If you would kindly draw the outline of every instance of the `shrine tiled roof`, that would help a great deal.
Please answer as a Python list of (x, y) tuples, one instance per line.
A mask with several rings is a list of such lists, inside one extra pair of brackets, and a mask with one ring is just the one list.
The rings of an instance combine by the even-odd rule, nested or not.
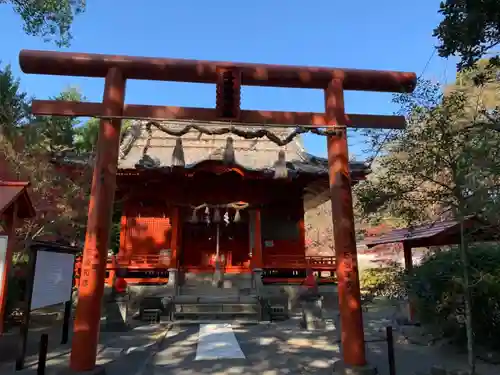
[[(234, 132), (221, 134), (221, 129), (228, 128), (228, 123), (205, 124), (189, 122), (195, 127), (186, 131), (186, 121), (166, 121), (161, 123), (163, 128), (168, 128), (169, 132), (165, 132), (159, 126), (150, 126), (144, 121), (135, 121), (122, 136), (119, 155), (118, 168), (121, 172), (126, 173), (131, 170), (159, 170), (166, 173), (175, 166), (181, 166), (187, 169), (193, 168), (206, 161), (220, 161), (250, 171), (255, 171), (275, 178), (305, 175), (314, 177), (310, 184), (305, 187), (304, 200), (306, 209), (314, 207), (329, 199), (328, 160), (306, 152), (300, 136), (294, 136), (295, 129), (287, 127), (249, 127), (244, 124), (230, 125)], [(79, 167), (93, 165), (94, 154), (78, 154), (66, 152), (54, 156), (53, 161), (58, 164)], [(352, 183), (363, 180), (370, 171), (368, 166), (362, 162), (350, 162)], [(209, 128), (212, 133), (219, 133), (210, 135), (196, 129), (196, 126)], [(248, 134), (258, 132), (262, 134), (265, 130), (267, 135), (259, 138), (252, 137)]]
[[(228, 156), (228, 148), (233, 163), (245, 169), (259, 171), (274, 170), (277, 163), (284, 163), (290, 172), (323, 175), (328, 175), (328, 161), (324, 158), (313, 156), (305, 151), (301, 138), (298, 136), (282, 147), (266, 137), (249, 139), (233, 134), (207, 135), (193, 128), (181, 137), (171, 135), (155, 127), (148, 127), (147, 123), (138, 121), (131, 126), (123, 138), (120, 150), (119, 169), (130, 169), (143, 168), (147, 169), (166, 168), (176, 165), (179, 160), (178, 154), (181, 149), (183, 167), (189, 168), (207, 160), (225, 161)], [(294, 130), (290, 128), (276, 127), (266, 127), (273, 135), (281, 139), (287, 138)], [(352, 162), (351, 169), (356, 175), (368, 173), (368, 167), (362, 162)], [(170, 130), (179, 131), (186, 127), (186, 122), (169, 121), (164, 123)], [(240, 131), (255, 131), (259, 128), (236, 125)], [(210, 124), (210, 129), (217, 129), (217, 124)], [(220, 123), (219, 127), (227, 127), (227, 124)]]
[(383, 244), (396, 243), (413, 240), (423, 239), (427, 239), (445, 232), (450, 229), (455, 228), (460, 222), (453, 220), (444, 221), (429, 223), (406, 228), (394, 229), (386, 233), (376, 237), (365, 239), (364, 244), (369, 247), (375, 246)]
[(9, 181), (0, 180), (0, 216), (11, 207), (14, 202), (18, 202), (18, 209), (17, 213), (18, 217), (24, 219), (33, 217), (35, 213), (31, 200), (26, 190), (29, 185), (29, 182)]
[[(460, 221), (454, 220), (444, 220), (442, 221), (432, 222), (405, 228), (395, 229), (379, 236), (365, 239), (364, 244), (369, 248), (380, 245), (395, 243), (402, 243), (406, 242), (413, 245), (417, 244), (420, 246), (435, 246), (456, 244), (460, 242)], [(469, 216), (464, 219), (464, 229), (472, 232), (472, 239), (475, 241), (488, 241), (497, 240), (498, 227), (491, 228), (483, 224), (473, 216)]]

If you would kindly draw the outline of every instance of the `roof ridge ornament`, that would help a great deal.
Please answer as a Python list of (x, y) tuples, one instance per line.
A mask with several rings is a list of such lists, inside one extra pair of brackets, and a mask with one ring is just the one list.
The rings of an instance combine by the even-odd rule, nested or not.
[(234, 139), (230, 136), (226, 138), (226, 145), (223, 154), (223, 163), (227, 165), (233, 165), (236, 163), (234, 145)]
[(277, 179), (288, 178), (288, 171), (286, 163), (286, 154), (284, 150), (280, 150), (278, 154), (278, 159), (275, 164), (274, 178)]
[(180, 167), (184, 167), (185, 165), (185, 157), (184, 153), (182, 140), (181, 137), (177, 137), (175, 146), (172, 153), (172, 166)]

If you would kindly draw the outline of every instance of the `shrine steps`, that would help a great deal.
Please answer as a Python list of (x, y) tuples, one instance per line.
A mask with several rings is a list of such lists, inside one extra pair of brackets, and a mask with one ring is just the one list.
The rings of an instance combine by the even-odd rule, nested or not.
[(220, 295), (216, 296), (212, 294), (203, 296), (191, 295), (179, 295), (174, 297), (172, 307), (172, 320), (176, 322), (200, 322), (227, 321), (252, 323), (256, 323), (260, 321), (261, 315), (260, 301), (256, 296), (246, 295), (248, 296), (232, 295)]
[[(224, 289), (227, 293), (235, 290), (248, 291), (251, 289), (252, 279), (250, 273), (235, 274), (225, 273), (222, 277), (220, 289)], [(214, 279), (214, 272), (208, 272), (206, 273), (185, 273), (183, 276), (183, 280), (181, 284), (181, 289), (183, 288), (187, 290), (197, 288), (203, 289), (207, 287), (213, 287)]]
[(251, 275), (247, 274), (223, 274), (221, 282), (214, 286), (214, 272), (208, 273), (185, 273), (177, 295), (172, 299), (171, 314), (172, 320), (176, 322), (195, 322), (218, 321), (259, 322), (261, 315), (260, 301), (257, 296), (251, 294)]

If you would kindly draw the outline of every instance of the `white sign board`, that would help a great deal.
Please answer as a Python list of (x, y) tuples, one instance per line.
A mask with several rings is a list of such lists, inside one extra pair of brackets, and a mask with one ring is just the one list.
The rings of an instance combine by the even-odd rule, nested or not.
[(38, 250), (37, 254), (31, 305), (31, 310), (33, 310), (49, 306), (60, 304), (70, 300), (73, 280), (74, 262), (74, 255), (72, 254)]
[[(7, 259), (7, 250), (8, 236), (2, 235), (0, 235), (0, 288), (2, 288), (3, 282), (6, 275), (4, 275), (5, 264)], [(4, 291), (5, 294), (8, 291)], [(0, 289), (0, 293), (2, 292)]]

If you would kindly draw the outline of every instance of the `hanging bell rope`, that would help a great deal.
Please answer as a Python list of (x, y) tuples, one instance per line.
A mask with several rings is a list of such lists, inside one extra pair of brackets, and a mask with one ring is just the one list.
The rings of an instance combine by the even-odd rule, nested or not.
[(208, 206), (205, 209), (204, 215), (204, 219), (208, 226), (209, 223), (210, 225), (210, 210)]
[(220, 223), (221, 219), (220, 210), (218, 207), (214, 209), (213, 220), (214, 223)]

